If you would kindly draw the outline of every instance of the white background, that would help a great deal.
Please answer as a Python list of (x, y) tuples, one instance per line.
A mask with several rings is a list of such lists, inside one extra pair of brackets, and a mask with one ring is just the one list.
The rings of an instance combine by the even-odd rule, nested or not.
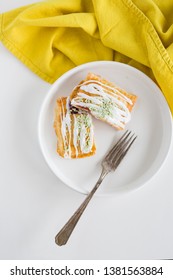
[[(1, 97), (0, 108), (0, 222), (0, 259), (98, 259), (154, 259), (173, 258), (173, 178), (172, 174), (173, 158), (173, 151), (171, 150), (165, 163), (157, 175), (143, 187), (135, 191), (118, 196), (106, 197), (94, 197), (84, 214), (66, 246), (59, 247), (54, 244), (54, 237), (59, 230), (83, 200), (85, 196), (72, 190), (63, 184), (49, 169), (43, 158), (39, 146), (37, 129), (39, 112), (50, 85), (39, 78), (29, 70), (19, 61), (0, 43), (0, 93)], [(0, 12), (4, 12), (13, 8), (35, 2), (30, 0), (0, 0)]]

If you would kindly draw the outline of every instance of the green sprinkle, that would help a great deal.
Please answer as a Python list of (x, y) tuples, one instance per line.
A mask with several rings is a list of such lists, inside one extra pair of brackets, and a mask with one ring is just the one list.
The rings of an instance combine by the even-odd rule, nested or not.
[(87, 114), (82, 114), (78, 116), (77, 119), (77, 126), (79, 130), (80, 131), (82, 127), (83, 124), (85, 127), (91, 127), (91, 117)]
[(91, 108), (89, 108), (91, 112), (93, 112), (97, 117), (105, 119), (107, 116), (111, 116), (112, 118), (113, 114), (113, 109), (115, 105), (114, 104), (112, 100), (110, 99), (102, 99), (102, 102), (98, 108), (89, 107)]

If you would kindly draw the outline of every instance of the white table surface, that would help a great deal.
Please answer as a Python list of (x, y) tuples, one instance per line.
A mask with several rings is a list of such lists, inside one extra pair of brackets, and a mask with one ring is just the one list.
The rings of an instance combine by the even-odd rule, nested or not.
[[(173, 258), (173, 178), (172, 174), (173, 158), (173, 152), (172, 148), (161, 170), (146, 184), (135, 191), (111, 197), (94, 197), (84, 214), (66, 246), (59, 247), (54, 244), (54, 236), (80, 204), (85, 196), (64, 185), (51, 171), (45, 162), (39, 147), (37, 130), (38, 118), (42, 103), (51, 85), (43, 81), (29, 70), (18, 60), (0, 43), (0, 92), (1, 96), (0, 109), (0, 203), (0, 259), (57, 259), (61, 260), (70, 259), (98, 259), (156, 259)], [(19, 6), (35, 2), (30, 0), (8, 0), (4, 1), (0, 0), (0, 11), (3, 12)]]

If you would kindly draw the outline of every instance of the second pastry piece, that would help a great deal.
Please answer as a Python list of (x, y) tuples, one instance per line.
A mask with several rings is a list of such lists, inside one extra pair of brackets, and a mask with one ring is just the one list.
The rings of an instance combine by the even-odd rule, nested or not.
[(81, 110), (76, 111), (72, 108), (70, 102), (69, 97), (61, 97), (57, 99), (56, 105), (55, 112), (54, 126), (57, 137), (57, 151), (59, 155), (65, 158), (81, 158), (90, 156), (95, 154), (96, 148), (94, 141), (94, 137), (93, 126), (91, 117), (88, 113), (79, 111)]
[(118, 129), (124, 129), (126, 124), (130, 121), (131, 117), (131, 111), (136, 101), (137, 97), (134, 95), (126, 92), (125, 90), (121, 89), (112, 83), (104, 79), (99, 76), (92, 73), (89, 73), (86, 78), (86, 79), (79, 83), (74, 89), (70, 97), (71, 99), (71, 104), (76, 107), (90, 112), (96, 118), (106, 122), (114, 127)]

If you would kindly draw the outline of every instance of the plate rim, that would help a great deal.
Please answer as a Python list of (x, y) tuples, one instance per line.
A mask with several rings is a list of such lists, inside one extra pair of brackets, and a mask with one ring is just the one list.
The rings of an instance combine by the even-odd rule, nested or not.
[[(64, 179), (64, 176), (61, 171), (55, 169), (54, 165), (50, 161), (45, 152), (44, 146), (42, 140), (42, 127), (44, 112), (46, 106), (49, 101), (55, 93), (55, 91), (57, 84), (61, 83), (73, 74), (74, 74), (80, 70), (84, 70), (91, 66), (96, 66), (100, 64), (114, 64), (119, 65), (137, 73), (146, 80), (154, 86), (157, 90), (159, 95), (163, 102), (167, 112), (167, 120), (169, 120), (169, 138), (167, 142), (167, 146), (164, 154), (162, 162), (152, 175), (150, 175), (148, 179), (144, 182), (136, 186), (131, 188), (131, 183), (127, 185), (125, 189), (120, 191), (116, 191), (112, 193), (96, 193), (97, 196), (112, 196), (116, 194), (132, 191), (136, 190), (142, 187), (147, 183), (158, 173), (165, 163), (172, 145), (173, 128), (172, 117), (170, 109), (165, 97), (161, 90), (155, 82), (143, 72), (132, 66), (121, 62), (103, 60), (97, 61), (89, 62), (79, 65), (71, 69), (63, 74), (52, 84), (43, 100), (40, 111), (38, 119), (38, 136), (39, 144), (43, 157), (47, 164), (50, 169), (54, 174), (59, 179), (68, 187), (80, 193), (85, 194), (89, 193), (84, 190), (78, 188), (75, 184), (68, 182), (68, 178)], [(138, 179), (133, 182), (135, 183), (138, 182)], [(148, 173), (147, 171), (144, 175)]]

